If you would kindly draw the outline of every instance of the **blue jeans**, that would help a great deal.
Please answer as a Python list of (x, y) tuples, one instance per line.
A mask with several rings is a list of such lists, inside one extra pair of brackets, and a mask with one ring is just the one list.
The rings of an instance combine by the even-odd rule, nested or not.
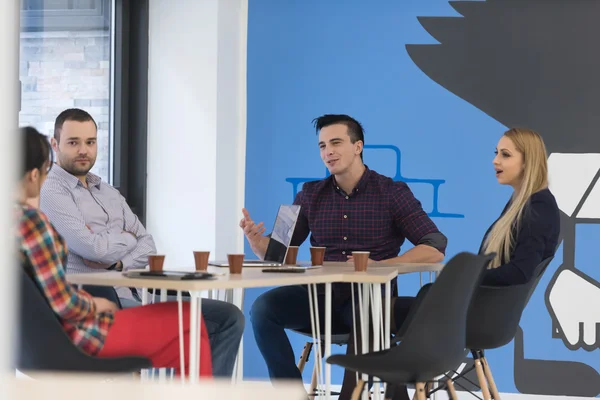
[(214, 377), (231, 377), (243, 332), (245, 324), (245, 319), (243, 314), (239, 308), (232, 304), (222, 301), (203, 298), (201, 303), (202, 313), (208, 334), (211, 347), (213, 372)]
[[(293, 379), (302, 380), (301, 374), (297, 367), (292, 347), (286, 334), (285, 329), (301, 330), (310, 332), (311, 328), (307, 286), (288, 286), (276, 288), (264, 293), (257, 298), (252, 306), (250, 313), (253, 330), (258, 347), (267, 365), (269, 373), (271, 379)], [(341, 304), (332, 303), (332, 333), (349, 333), (353, 325), (351, 300), (349, 300)], [(318, 296), (320, 330), (324, 334), (324, 312), (325, 298), (324, 294)]]
[[(216, 377), (231, 377), (243, 332), (245, 324), (245, 319), (243, 313), (235, 305), (221, 301), (203, 298), (201, 307), (202, 309), (202, 314), (209, 337), (211, 347), (213, 374)], [(106, 288), (88, 287), (83, 288), (94, 296), (100, 297), (104, 297), (114, 302), (121, 304), (122, 308), (128, 308), (137, 306), (141, 306), (141, 303), (133, 300), (116, 297), (116, 293), (113, 288)], [(168, 301), (177, 301), (177, 296), (168, 296)], [(183, 297), (184, 301), (189, 300), (189, 297)]]

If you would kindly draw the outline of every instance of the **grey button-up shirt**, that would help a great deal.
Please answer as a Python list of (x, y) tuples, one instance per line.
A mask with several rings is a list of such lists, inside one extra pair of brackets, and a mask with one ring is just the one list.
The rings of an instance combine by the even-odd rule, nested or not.
[(86, 178), (88, 188), (84, 186), (79, 179), (55, 164), (52, 168), (41, 190), (40, 208), (46, 214), (59, 233), (66, 241), (69, 251), (67, 270), (71, 273), (98, 272), (102, 270), (89, 267), (84, 263), (84, 259), (107, 265), (121, 261), (124, 269), (143, 268), (148, 264), (147, 257), (151, 254), (156, 254), (156, 248), (152, 236), (148, 234), (121, 194), (113, 187), (102, 181), (100, 177), (90, 172)]

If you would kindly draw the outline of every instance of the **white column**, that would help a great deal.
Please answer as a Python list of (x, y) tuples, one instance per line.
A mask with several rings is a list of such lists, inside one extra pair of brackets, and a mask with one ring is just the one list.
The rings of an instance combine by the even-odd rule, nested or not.
[(220, 258), (225, 258), (227, 253), (236, 252), (243, 252), (244, 237), (238, 226), (245, 197), (246, 132), (246, 59), (248, 0), (220, 0), (218, 14), (217, 97), (217, 127), (216, 192), (217, 196), (216, 219), (216, 255)]
[(166, 254), (165, 267), (171, 270), (193, 265), (192, 250), (211, 250), (211, 258), (224, 258), (228, 252), (243, 251), (243, 236), (237, 225), (241, 216), (240, 209), (244, 203), (246, 104), (246, 36), (247, 0), (150, 0), (149, 41), (148, 165), (147, 192), (147, 227), (154, 237), (159, 252)]
[[(0, 149), (0, 189), (4, 194), (0, 199), (0, 265), (5, 266), (2, 273), (3, 277), (0, 281), (0, 304), (3, 308), (0, 312), (0, 327), (12, 327), (12, 329), (2, 329), (0, 336), (0, 380), (4, 378), (6, 372), (11, 372), (13, 354), (15, 347), (12, 343), (16, 340), (15, 299), (19, 295), (15, 289), (17, 261), (14, 251), (15, 235), (13, 203), (16, 177), (20, 174), (20, 151), (16, 151), (20, 137), (17, 132), (18, 120), (19, 77), (18, 73), (19, 59), (19, 17), (20, 1), (15, 0), (0, 1), (0, 61), (0, 92), (4, 95), (0, 96), (0, 126), (3, 140)], [(10, 393), (6, 396), (11, 397)]]

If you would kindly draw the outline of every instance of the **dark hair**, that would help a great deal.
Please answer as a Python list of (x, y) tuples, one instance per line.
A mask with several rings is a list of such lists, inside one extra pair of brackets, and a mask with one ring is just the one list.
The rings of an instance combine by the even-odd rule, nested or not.
[(50, 169), (53, 163), (53, 154), (47, 137), (40, 133), (34, 127), (25, 127), (19, 129), (22, 136), (23, 154), (24, 152), (23, 175), (35, 169), (43, 170), (44, 164), (48, 163), (48, 169)]
[(76, 108), (72, 108), (63, 111), (58, 115), (55, 121), (54, 128), (54, 139), (59, 142), (61, 132), (63, 125), (66, 121), (72, 121), (83, 122), (92, 121), (97, 129), (97, 125), (95, 121), (91, 115), (87, 112), (83, 110)]
[[(352, 143), (355, 143), (360, 140), (364, 143), (364, 131), (361, 123), (349, 116), (344, 114), (326, 114), (312, 120), (315, 127), (317, 135), (321, 129), (330, 125), (339, 124), (345, 125), (348, 129), (348, 134)], [(362, 152), (360, 153), (361, 159), (363, 158)]]

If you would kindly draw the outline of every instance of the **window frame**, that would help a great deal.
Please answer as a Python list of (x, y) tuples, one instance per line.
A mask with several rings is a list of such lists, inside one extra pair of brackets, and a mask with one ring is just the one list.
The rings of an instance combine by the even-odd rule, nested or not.
[(148, 71), (149, 11), (149, 0), (115, 0), (115, 24), (113, 29), (115, 33), (114, 60), (114, 81), (113, 88), (114, 94), (113, 133), (111, 146), (112, 170), (112, 184), (124, 196), (132, 210), (144, 225), (146, 217), (147, 157), (147, 135)]
[[(66, 31), (75, 30), (79, 31), (90, 30), (110, 30), (110, 11), (109, 2), (100, 0), (95, 0), (95, 8), (91, 9), (82, 9), (72, 8), (49, 10), (30, 10), (26, 9), (27, 3), (33, 0), (21, 0), (21, 8), (20, 19), (22, 32), (57, 31)], [(36, 0), (43, 2), (44, 0)]]

